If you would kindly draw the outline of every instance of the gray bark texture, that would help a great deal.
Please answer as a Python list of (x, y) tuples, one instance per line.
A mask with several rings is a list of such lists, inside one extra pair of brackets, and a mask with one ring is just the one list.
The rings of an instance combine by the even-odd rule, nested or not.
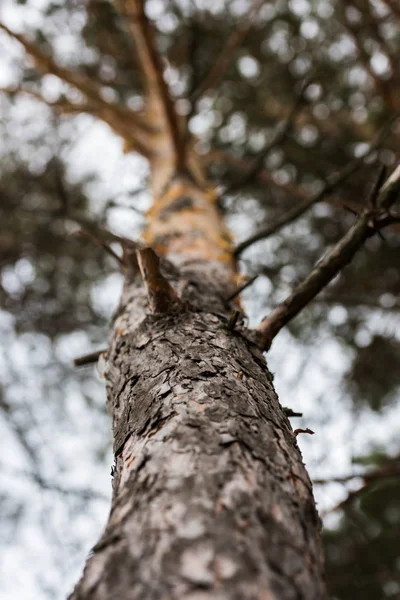
[(105, 373), (108, 393), (108, 405), (113, 421), (115, 461), (112, 508), (104, 534), (93, 549), (81, 579), (71, 596), (71, 600), (322, 600), (325, 596), (318, 518), (309, 480), (291, 426), (280, 405), (265, 361), (242, 321), (232, 330), (228, 329), (232, 306), (224, 300), (231, 292), (218, 276), (218, 268), (199, 264), (168, 273), (168, 278), (182, 299), (182, 305), (168, 314), (150, 314), (140, 274), (131, 275), (126, 282), (120, 308), (115, 320)]

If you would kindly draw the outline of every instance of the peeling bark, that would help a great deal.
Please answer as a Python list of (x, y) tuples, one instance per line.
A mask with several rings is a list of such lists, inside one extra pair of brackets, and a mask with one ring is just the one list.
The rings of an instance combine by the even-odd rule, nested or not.
[(225, 600), (320, 600), (325, 598), (318, 520), (311, 485), (289, 422), (279, 403), (264, 358), (241, 323), (231, 332), (228, 325), (232, 307), (226, 303), (226, 284), (219, 281), (210, 265), (209, 274), (205, 268), (170, 269), (169, 282), (179, 293), (185, 309), (169, 314), (149, 314), (145, 292), (139, 273), (127, 281), (113, 331), (106, 370), (109, 410), (113, 418), (115, 462), (112, 508), (106, 529), (88, 561), (82, 578), (71, 596), (71, 600), (93, 599), (104, 600), (212, 599)]

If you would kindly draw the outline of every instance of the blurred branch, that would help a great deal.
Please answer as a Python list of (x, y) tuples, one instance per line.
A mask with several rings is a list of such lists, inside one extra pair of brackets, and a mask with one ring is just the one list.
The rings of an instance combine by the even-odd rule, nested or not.
[(46, 100), (41, 93), (36, 90), (25, 88), (20, 86), (11, 88), (3, 87), (0, 88), (0, 92), (6, 93), (10, 96), (17, 96), (20, 94), (25, 94), (45, 104), (49, 107), (65, 114), (81, 113), (85, 112), (90, 114), (97, 115), (99, 111), (96, 108), (94, 104), (90, 104), (89, 102), (73, 103), (66, 99), (51, 101)]
[(119, 256), (114, 251), (105, 241), (94, 235), (89, 231), (85, 229), (81, 229), (73, 235), (78, 235), (89, 239), (98, 246), (102, 248), (111, 256), (122, 266), (124, 265), (124, 259)]
[(400, 462), (394, 462), (386, 466), (370, 472), (362, 472), (350, 474), (348, 475), (335, 477), (318, 479), (313, 479), (313, 484), (322, 485), (333, 483), (346, 483), (355, 479), (362, 479), (367, 486), (374, 481), (400, 475)]
[(398, 461), (394, 461), (386, 466), (373, 471), (340, 477), (324, 479), (316, 479), (312, 482), (317, 485), (323, 485), (331, 483), (346, 483), (354, 479), (359, 478), (363, 480), (363, 484), (356, 490), (349, 492), (346, 498), (322, 514), (323, 517), (330, 513), (347, 508), (351, 505), (376, 482), (400, 476), (400, 464)]
[(19, 477), (29, 479), (42, 489), (42, 490), (55, 492), (67, 496), (76, 496), (84, 500), (101, 499), (99, 500), (108, 501), (108, 497), (100, 492), (86, 488), (82, 488), (64, 487), (56, 483), (49, 481), (37, 472), (33, 471), (14, 469), (6, 469), (1, 465), (1, 472), (11, 477)]
[[(392, 311), (396, 312), (400, 311), (400, 304), (396, 304), (392, 306), (383, 306), (378, 301), (365, 297), (352, 296), (338, 291), (337, 297), (333, 294), (325, 294), (314, 301), (317, 303), (327, 305), (339, 305), (349, 309), (354, 308), (356, 309), (361, 308), (369, 310)], [(383, 290), (381, 294), (386, 293)]]
[[(283, 183), (277, 182), (274, 176), (274, 172), (264, 168), (255, 176), (258, 182), (273, 188), (284, 191), (287, 195), (298, 200), (303, 203), (309, 200), (311, 196), (304, 188), (294, 183)], [(204, 158), (207, 165), (214, 163), (229, 164), (234, 170), (247, 171), (251, 166), (251, 159), (238, 157), (230, 153), (219, 150), (211, 150)], [(333, 206), (355, 211), (359, 210), (359, 205), (353, 199), (346, 196), (332, 194), (322, 199)]]
[(249, 13), (246, 20), (234, 30), (226, 42), (221, 52), (217, 58), (213, 66), (191, 98), (192, 103), (197, 102), (204, 94), (208, 90), (215, 87), (221, 79), (229, 66), (237, 49), (244, 41), (251, 29), (254, 23), (254, 18), (266, 0), (256, 0)]
[[(304, 106), (301, 113), (296, 115), (294, 121), (294, 125), (300, 129), (306, 125), (314, 124), (321, 133), (322, 137), (337, 141), (344, 136), (350, 136), (356, 139), (368, 142), (375, 133), (376, 129), (375, 125), (369, 121), (359, 123), (354, 120), (348, 107), (344, 106), (341, 111), (335, 114), (335, 118), (317, 118), (313, 112), (314, 105)], [(263, 111), (266, 118), (273, 121), (286, 119), (291, 110), (291, 106), (280, 99), (278, 100), (271, 96), (263, 103)]]
[[(397, 88), (394, 76), (397, 70), (396, 61), (392, 59), (387, 51), (385, 52), (392, 68), (392, 76), (384, 79), (379, 77), (372, 67), (371, 61), (371, 57), (367, 51), (364, 44), (364, 36), (367, 29), (363, 19), (360, 23), (356, 23), (347, 17), (346, 9), (349, 3), (341, 0), (338, 4), (339, 12), (341, 14), (342, 22), (347, 31), (352, 38), (363, 66), (369, 75), (376, 90), (381, 96), (389, 109), (396, 112), (400, 110), (400, 105), (397, 92)], [(364, 15), (365, 10), (359, 14)], [(370, 20), (374, 18), (369, 14)], [(382, 46), (382, 39), (379, 44)]]
[(281, 145), (282, 145), (294, 123), (295, 118), (301, 107), (304, 101), (303, 95), (304, 91), (308, 84), (310, 78), (308, 78), (301, 84), (301, 88), (293, 105), (286, 119), (279, 123), (276, 129), (275, 134), (270, 143), (266, 145), (253, 161), (250, 167), (243, 177), (227, 186), (223, 192), (225, 194), (239, 190), (256, 178), (263, 167), (265, 159), (273, 149)]
[[(353, 226), (334, 247), (316, 266), (305, 280), (297, 286), (289, 297), (275, 308), (260, 324), (257, 329), (260, 336), (260, 345), (264, 351), (270, 348), (272, 341), (282, 328), (300, 312), (352, 259), (357, 250), (362, 246), (367, 239), (375, 234), (378, 230), (387, 225), (391, 216), (388, 212), (391, 206), (396, 201), (400, 185), (400, 164), (380, 188), (375, 183), (368, 205), (360, 215)], [(377, 181), (381, 182), (381, 172)]]
[(13, 477), (19, 476), (30, 479), (42, 489), (52, 491), (66, 495), (70, 495), (79, 496), (86, 500), (95, 499), (107, 500), (105, 496), (95, 490), (74, 488), (65, 488), (53, 482), (50, 482), (43, 477), (39, 469), (39, 456), (35, 448), (29, 440), (27, 433), (22, 427), (14, 415), (15, 410), (4, 398), (0, 397), (0, 408), (3, 412), (7, 422), (11, 427), (18, 441), (24, 450), (29, 461), (32, 466), (32, 470), (21, 470), (13, 468), (8, 470), (1, 466), (1, 472)]
[(153, 109), (160, 110), (164, 125), (169, 137), (171, 145), (175, 152), (176, 169), (184, 171), (186, 159), (184, 139), (179, 128), (178, 117), (166, 83), (163, 76), (163, 66), (161, 58), (156, 49), (154, 38), (154, 32), (144, 11), (144, 0), (118, 0), (122, 13), (126, 15), (128, 23), (136, 48), (143, 79), (148, 98)]
[[(23, 36), (10, 29), (0, 22), (0, 29), (19, 42), (34, 61), (38, 69), (45, 74), (53, 74), (64, 82), (76, 88), (91, 101), (96, 115), (107, 123), (113, 129), (133, 146), (137, 151), (145, 156), (149, 155), (148, 144), (148, 137), (153, 129), (146, 120), (127, 108), (116, 104), (111, 104), (103, 99), (101, 87), (80, 72), (72, 71), (56, 63), (52, 57), (44, 54), (36, 45), (30, 42)], [(35, 96), (50, 105), (39, 93)]]
[(302, 215), (313, 205), (323, 200), (326, 195), (330, 194), (363, 165), (364, 159), (367, 157), (380, 146), (382, 142), (389, 133), (393, 125), (393, 119), (391, 119), (380, 132), (373, 143), (369, 146), (368, 150), (359, 157), (350, 162), (340, 171), (329, 176), (326, 183), (318, 193), (308, 197), (302, 202), (294, 206), (269, 226), (261, 230), (242, 242), (238, 244), (235, 250), (235, 256), (239, 256), (243, 251), (253, 244), (272, 235), (285, 226), (291, 223)]

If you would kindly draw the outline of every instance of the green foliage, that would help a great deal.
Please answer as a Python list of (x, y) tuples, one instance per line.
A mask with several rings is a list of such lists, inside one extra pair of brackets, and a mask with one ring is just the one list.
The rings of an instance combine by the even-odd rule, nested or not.
[(62, 183), (65, 177), (62, 164), (53, 159), (42, 174), (34, 175), (23, 165), (17, 166), (14, 170), (3, 173), (0, 179), (0, 193), (1, 197), (0, 218), (2, 225), (0, 236), (0, 251), (2, 278), (0, 297), (2, 306), (14, 316), (16, 331), (20, 332), (33, 331), (42, 332), (52, 337), (91, 325), (101, 317), (92, 309), (90, 297), (92, 284), (106, 275), (110, 265), (104, 252), (86, 240), (71, 236), (72, 229), (79, 230), (79, 223), (84, 224), (92, 218), (82, 186)]

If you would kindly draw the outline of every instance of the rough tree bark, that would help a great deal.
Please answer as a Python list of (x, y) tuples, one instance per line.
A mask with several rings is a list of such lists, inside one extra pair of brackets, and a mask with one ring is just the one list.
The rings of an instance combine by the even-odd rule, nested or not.
[(233, 249), (217, 208), (216, 195), (203, 179), (173, 172), (163, 161), (163, 169), (153, 167), (154, 202), (145, 238), (147, 244), (166, 257), (157, 264), (155, 252), (130, 249), (124, 290), (112, 332), (105, 370), (109, 410), (113, 419), (115, 461), (112, 508), (105, 532), (95, 547), (70, 600), (151, 599), (200, 599), (319, 600), (325, 598), (318, 520), (310, 482), (290, 424), (281, 407), (273, 387), (271, 375), (253, 334), (241, 321), (232, 326), (232, 309), (239, 309), (236, 300), (226, 301), (236, 285)]

